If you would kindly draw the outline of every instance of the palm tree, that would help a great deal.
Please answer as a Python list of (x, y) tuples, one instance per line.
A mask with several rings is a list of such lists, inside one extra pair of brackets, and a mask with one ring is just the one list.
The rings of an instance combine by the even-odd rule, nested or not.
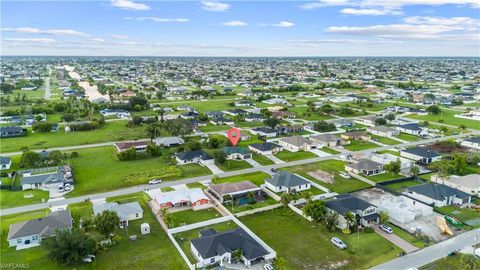
[(338, 217), (339, 217), (338, 213), (334, 212), (331, 212), (327, 214), (324, 220), (325, 226), (328, 231), (332, 232), (335, 230), (337, 222), (338, 222)]
[(173, 225), (173, 221), (172, 216), (171, 216), (168, 208), (161, 208), (158, 213), (160, 215), (167, 226), (167, 227), (171, 227)]
[(164, 122), (164, 117), (165, 111), (161, 106), (160, 109), (159, 108), (158, 113), (160, 117), (160, 122), (164, 123), (162, 122)]
[(468, 128), (463, 124), (462, 123), (459, 127), (459, 129), (463, 130), (461, 131), (463, 132)]
[(291, 201), (292, 199), (290, 195), (291, 194), (286, 193), (282, 193), (280, 203), (281, 201), (281, 203), (284, 207), (285, 210), (286, 208)]
[(350, 231), (350, 227), (355, 223), (355, 215), (350, 211), (348, 211), (344, 216), (345, 219), (347, 224), (347, 227)]
[(414, 179), (416, 179), (420, 172), (420, 171), (419, 167), (415, 166), (412, 166), (410, 169), (410, 174), (416, 178)]
[(442, 126), (441, 125), (440, 130), (444, 136), (445, 136), (445, 135), (448, 131), (448, 127), (444, 126)]
[(287, 268), (287, 262), (285, 258), (281, 257), (276, 257), (274, 260), (273, 264), (275, 268), (275, 269), (280, 270), (286, 270)]
[(385, 224), (389, 222), (390, 218), (388, 212), (384, 211), (380, 211), (379, 216), (380, 214), (380, 222), (381, 224)]
[(302, 198), (303, 198), (308, 202), (310, 201), (312, 196), (313, 196), (313, 193), (310, 191), (306, 191), (302, 193)]

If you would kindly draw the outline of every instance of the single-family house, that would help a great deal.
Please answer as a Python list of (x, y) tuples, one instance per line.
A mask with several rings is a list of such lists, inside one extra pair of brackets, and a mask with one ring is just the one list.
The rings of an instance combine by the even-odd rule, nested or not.
[(274, 105), (276, 104), (288, 106), (291, 106), (291, 104), (287, 101), (281, 98), (274, 98), (270, 99), (261, 101), (266, 104)]
[(350, 128), (354, 126), (354, 122), (353, 121), (348, 119), (343, 119), (344, 118), (340, 119), (336, 119), (329, 121), (329, 122), (334, 124), (336, 128)]
[(362, 226), (369, 227), (374, 224), (378, 224), (380, 219), (377, 207), (363, 200), (353, 196), (350, 194), (342, 194), (337, 196), (332, 200), (326, 202), (325, 205), (329, 210), (338, 213), (339, 217), (337, 223), (337, 227), (340, 229), (346, 229), (348, 226), (345, 216), (350, 211), (355, 217), (357, 224)]
[(257, 135), (261, 138), (268, 138), (275, 137), (280, 135), (280, 131), (279, 130), (268, 127), (258, 127), (260, 128), (255, 128), (251, 129), (251, 133), (255, 135)]
[(181, 145), (185, 143), (184, 139), (180, 137), (159, 137), (154, 139), (155, 143), (155, 144), (166, 147), (175, 147)]
[(294, 113), (287, 111), (274, 111), (276, 112), (272, 112), (271, 116), (275, 118), (286, 119), (292, 119), (296, 117)]
[(74, 179), (71, 167), (69, 166), (62, 166), (64, 167), (59, 167), (57, 171), (53, 172), (37, 174), (33, 174), (30, 172), (24, 172), (22, 176), (21, 182), (22, 190), (35, 189), (46, 189), (58, 186), (59, 185), (72, 184), (74, 183)]
[(348, 164), (345, 165), (345, 169), (347, 172), (351, 172), (357, 174), (362, 174), (368, 176), (380, 174), (385, 172), (384, 171), (383, 164), (364, 158), (356, 160), (352, 163)]
[(429, 149), (425, 147), (412, 147), (414, 148), (409, 148), (400, 151), (400, 156), (403, 157), (411, 159), (415, 161), (420, 162), (425, 164), (429, 164), (436, 161), (441, 159), (441, 154), (435, 151)]
[(234, 104), (236, 107), (246, 107), (253, 106), (255, 105), (251, 102), (247, 100), (238, 100), (240, 101), (235, 101)]
[(181, 165), (195, 163), (197, 163), (201, 165), (205, 165), (214, 164), (214, 159), (207, 153), (201, 150), (196, 150), (198, 151), (192, 151), (176, 153), (175, 155), (177, 163)]
[(133, 141), (131, 142), (119, 142), (114, 144), (115, 148), (116, 148), (117, 152), (122, 152), (130, 149), (134, 147), (137, 152), (145, 152), (147, 149), (149, 141)]
[(213, 229), (201, 230), (199, 238), (193, 239), (191, 241), (191, 251), (200, 265), (205, 266), (216, 264), (220, 264), (222, 266), (227, 263), (232, 263), (232, 259), (236, 251), (240, 250), (241, 257), (240, 259), (248, 268), (257, 262), (265, 261), (270, 253), (242, 228), (234, 229), (222, 232), (218, 232)]
[(244, 118), (246, 122), (260, 122), (265, 120), (266, 118), (260, 114), (251, 113), (247, 115)]
[(467, 193), (443, 184), (431, 183), (427, 183), (425, 184), (408, 187), (404, 193), (405, 194), (415, 199), (428, 204), (433, 204), (433, 206), (440, 207), (446, 206), (454, 204), (461, 205), (471, 202), (472, 195)]
[(225, 114), (223, 112), (219, 111), (208, 111), (210, 112), (206, 112), (207, 117), (211, 118), (224, 117)]
[(251, 144), (248, 146), (251, 151), (262, 155), (273, 155), (283, 150), (283, 149), (280, 145), (270, 142), (265, 142), (267, 143), (255, 144)]
[(136, 220), (143, 218), (143, 210), (139, 203), (135, 201), (136, 202), (132, 202), (120, 204), (116, 202), (111, 203), (107, 203), (93, 204), (93, 209), (94, 215), (98, 215), (105, 211), (111, 211), (116, 212), (120, 219), (120, 225), (119, 223), (120, 228), (124, 228), (128, 226), (129, 221)]
[(180, 114), (180, 117), (184, 119), (193, 119), (198, 117), (199, 115), (199, 113), (193, 111), (190, 111)]
[(311, 142), (309, 138), (301, 136), (291, 136), (293, 137), (288, 137), (278, 140), (279, 146), (280, 144), (283, 148), (292, 152), (305, 151), (316, 148), (316, 145)]
[(342, 139), (347, 140), (367, 140), (371, 139), (370, 135), (363, 131), (350, 131), (352, 132), (348, 132), (341, 134)]
[(248, 112), (246, 110), (240, 109), (231, 109), (229, 110), (225, 110), (224, 113), (232, 116), (242, 115), (246, 115)]
[(400, 131), (394, 128), (382, 125), (378, 126), (369, 127), (366, 129), (368, 133), (379, 136), (384, 137), (391, 137), (399, 135)]
[(311, 188), (311, 182), (300, 176), (296, 174), (293, 174), (287, 171), (282, 171), (265, 180), (265, 186), (271, 190), (275, 192), (282, 192), (293, 193), (302, 191), (307, 190)]
[(252, 154), (247, 148), (241, 147), (226, 147), (225, 146), (224, 151), (226, 154), (226, 159), (229, 160), (243, 160), (252, 158)]
[(479, 149), (480, 151), (480, 137), (471, 137), (469, 138), (463, 139), (461, 143), (461, 146), (470, 147), (468, 148)]
[(210, 199), (206, 196), (201, 188), (191, 188), (193, 189), (174, 190), (176, 191), (162, 192), (148, 191), (147, 193), (152, 197), (157, 205), (161, 208), (179, 208), (190, 207), (194, 210), (198, 210), (208, 208), (212, 206), (210, 203)]
[(8, 157), (1, 157), (0, 155), (0, 169), (2, 170), (6, 170), (10, 169), (12, 163), (10, 158)]
[(17, 249), (23, 249), (38, 246), (43, 238), (54, 236), (57, 230), (71, 230), (73, 226), (73, 220), (70, 213), (70, 210), (66, 210), (62, 210), (49, 213), (46, 217), (33, 219), (17, 223), (11, 224), (9, 230), (7, 238), (10, 247), (16, 247)]
[[(246, 141), (251, 139), (251, 137), (249, 133), (240, 131), (240, 141)], [(224, 136), (228, 138), (228, 131), (224, 133)]]
[(375, 162), (379, 163), (383, 165), (386, 165), (392, 162), (395, 162), (400, 161), (400, 167), (401, 171), (408, 172), (413, 165), (414, 167), (414, 161), (387, 153), (383, 154), (372, 154), (370, 157), (371, 160)]
[(230, 119), (223, 117), (217, 117), (210, 119), (210, 122), (215, 125), (234, 125), (234, 121)]
[(315, 144), (318, 147), (316, 148), (329, 147), (340, 145), (341, 139), (338, 135), (332, 134), (330, 134), (326, 133), (328, 134), (323, 134), (313, 135), (309, 137), (310, 141)]
[(446, 178), (442, 178), (437, 175), (433, 175), (431, 178), (432, 182), (443, 184), (478, 197), (480, 197), (480, 174), (468, 174), (470, 175), (460, 176), (452, 175)]
[(5, 127), (0, 127), (0, 137), (2, 138), (17, 137), (26, 135), (27, 131), (23, 128), (19, 126), (3, 126)]
[(422, 128), (416, 123), (409, 123), (397, 126), (396, 125), (396, 129), (401, 132), (413, 135), (421, 136), (428, 135), (428, 132)]
[(250, 202), (249, 194), (253, 194), (254, 199), (258, 202), (259, 201), (263, 201), (265, 197), (260, 187), (247, 180), (244, 181), (228, 183), (212, 184), (208, 187), (207, 192), (208, 192), (222, 203), (227, 203), (232, 202), (236, 205), (242, 205), (246, 204)]
[(375, 126), (376, 124), (376, 122), (375, 122), (379, 117), (375, 115), (371, 115), (373, 116), (367, 116), (362, 118), (361, 121), (365, 124), (371, 126)]

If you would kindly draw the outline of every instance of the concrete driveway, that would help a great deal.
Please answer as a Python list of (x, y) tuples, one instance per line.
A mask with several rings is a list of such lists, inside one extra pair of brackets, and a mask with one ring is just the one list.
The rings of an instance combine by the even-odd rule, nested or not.
[(209, 170), (213, 173), (211, 174), (220, 174), (224, 172), (214, 164), (208, 164), (210, 165), (206, 165), (208, 169), (211, 169)]
[(374, 225), (373, 228), (377, 234), (378, 234), (406, 252), (406, 253), (410, 253), (420, 249), (406, 241), (401, 238), (393, 233), (389, 234), (380, 229), (379, 225)]
[(309, 150), (309, 151), (315, 154), (320, 157), (328, 156), (331, 154), (322, 151), (318, 149), (313, 149)]
[(272, 155), (266, 155), (266, 157), (273, 161), (276, 164), (284, 163), (286, 162)]
[(246, 163), (247, 162), (254, 167), (256, 167), (263, 166), (254, 160), (255, 159), (250, 158), (249, 159), (245, 159)]

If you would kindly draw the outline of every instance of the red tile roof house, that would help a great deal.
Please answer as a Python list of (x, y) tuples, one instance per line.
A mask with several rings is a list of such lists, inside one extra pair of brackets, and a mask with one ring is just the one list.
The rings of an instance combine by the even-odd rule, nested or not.
[(160, 192), (160, 190), (154, 190), (146, 192), (152, 197), (159, 208), (181, 208), (190, 207), (194, 210), (198, 210), (207, 208), (211, 207), (210, 200), (203, 192), (201, 188), (195, 188), (191, 189), (180, 190), (167, 192)]
[(133, 142), (122, 142), (116, 143), (114, 144), (117, 151), (118, 152), (122, 152), (129, 149), (133, 147), (135, 148), (137, 152), (142, 152), (146, 151), (149, 141), (135, 141)]

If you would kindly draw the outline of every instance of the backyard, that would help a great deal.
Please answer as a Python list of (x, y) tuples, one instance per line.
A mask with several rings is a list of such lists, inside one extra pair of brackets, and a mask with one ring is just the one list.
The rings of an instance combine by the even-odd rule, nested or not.
[[(239, 219), (256, 234), (276, 251), (278, 256), (286, 259), (288, 265), (288, 269), (330, 269), (334, 264), (336, 269), (366, 269), (378, 264), (394, 258), (402, 251), (376, 233), (365, 233), (344, 235), (340, 232), (336, 232), (332, 233), (325, 230), (323, 225), (313, 223), (296, 214), (289, 209), (279, 208), (277, 209), (242, 217)], [(330, 240), (334, 236), (341, 238), (349, 247), (345, 250), (340, 250), (331, 244)], [(268, 227), (264, 224), (268, 220)]]
[(407, 181), (399, 182), (386, 185), (384, 186), (398, 192), (402, 192), (405, 191), (406, 188), (419, 185), (423, 183), (422, 182), (413, 180), (409, 180)]
[(396, 179), (404, 178), (406, 176), (403, 176), (399, 174), (391, 172), (385, 172), (383, 173), (371, 176), (367, 176), (365, 177), (375, 182), (381, 182)]
[(211, 207), (206, 209), (198, 210), (194, 210), (190, 209), (179, 211), (169, 213), (171, 214), (173, 227), (176, 227), (195, 223), (221, 217), (221, 215), (215, 208)]

